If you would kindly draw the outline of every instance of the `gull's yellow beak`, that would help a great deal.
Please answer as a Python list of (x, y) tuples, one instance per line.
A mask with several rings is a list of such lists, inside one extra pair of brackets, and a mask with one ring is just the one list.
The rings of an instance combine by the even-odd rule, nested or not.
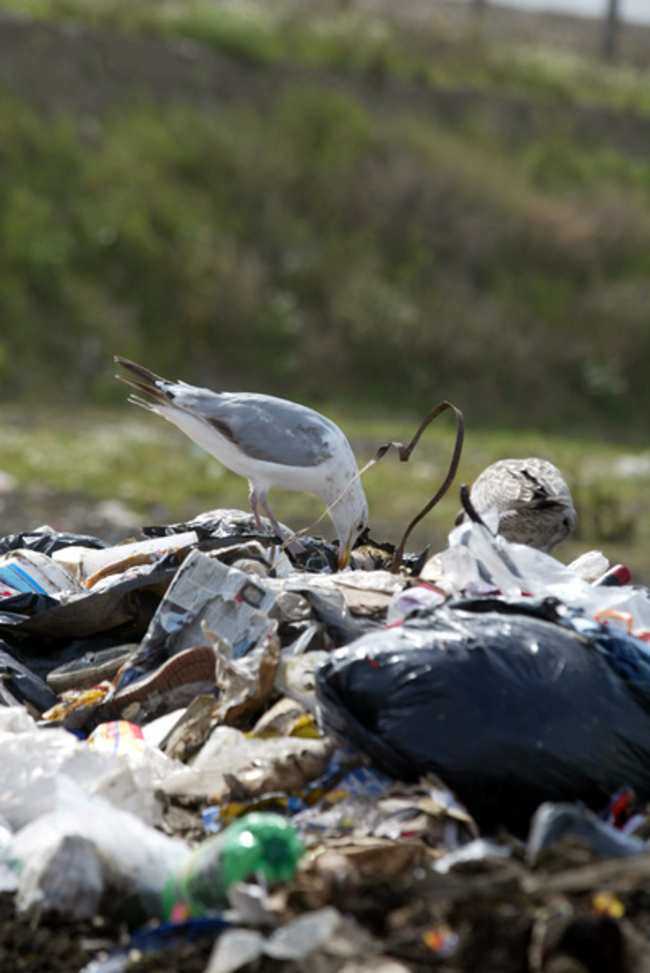
[(349, 566), (351, 555), (352, 540), (350, 536), (344, 546), (339, 545), (338, 568), (340, 570)]

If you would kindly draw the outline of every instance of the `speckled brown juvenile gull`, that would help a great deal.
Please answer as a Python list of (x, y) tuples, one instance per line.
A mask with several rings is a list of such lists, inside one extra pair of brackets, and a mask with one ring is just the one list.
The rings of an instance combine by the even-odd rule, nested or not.
[[(503, 459), (487, 467), (474, 482), (470, 494), (471, 503), (478, 514), (483, 515), (495, 508), (499, 518), (498, 533), (510, 541), (529, 545), (548, 553), (571, 533), (577, 523), (577, 516), (569, 489), (559, 470), (549, 461), (538, 458)], [(460, 511), (455, 522), (461, 524), (467, 515)]]

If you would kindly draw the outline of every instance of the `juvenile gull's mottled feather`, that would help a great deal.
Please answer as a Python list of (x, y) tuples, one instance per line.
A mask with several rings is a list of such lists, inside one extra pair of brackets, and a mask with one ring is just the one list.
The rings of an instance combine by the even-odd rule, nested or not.
[[(488, 466), (475, 481), (470, 492), (471, 503), (479, 516), (494, 508), (499, 516), (498, 532), (510, 541), (524, 544), (549, 552), (572, 532), (578, 519), (569, 489), (559, 470), (549, 461), (533, 457), (525, 459), (505, 459)], [(456, 518), (457, 523), (462, 522), (466, 516), (462, 511)]]

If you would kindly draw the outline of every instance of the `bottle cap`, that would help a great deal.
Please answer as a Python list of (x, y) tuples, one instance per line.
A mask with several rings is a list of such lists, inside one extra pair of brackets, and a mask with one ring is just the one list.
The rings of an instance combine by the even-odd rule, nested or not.
[(630, 570), (622, 564), (617, 564), (600, 577), (594, 584), (597, 586), (623, 586), (629, 583), (632, 577)]

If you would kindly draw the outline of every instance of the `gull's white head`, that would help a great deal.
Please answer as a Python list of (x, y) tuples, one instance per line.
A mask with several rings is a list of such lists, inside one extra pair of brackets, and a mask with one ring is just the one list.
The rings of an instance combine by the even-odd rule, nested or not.
[(368, 524), (368, 504), (360, 480), (356, 479), (346, 490), (344, 484), (334, 497), (326, 501), (333, 505), (329, 510), (329, 515), (335, 527), (338, 539), (339, 549), (338, 564), (340, 569), (349, 565), (352, 546)]

